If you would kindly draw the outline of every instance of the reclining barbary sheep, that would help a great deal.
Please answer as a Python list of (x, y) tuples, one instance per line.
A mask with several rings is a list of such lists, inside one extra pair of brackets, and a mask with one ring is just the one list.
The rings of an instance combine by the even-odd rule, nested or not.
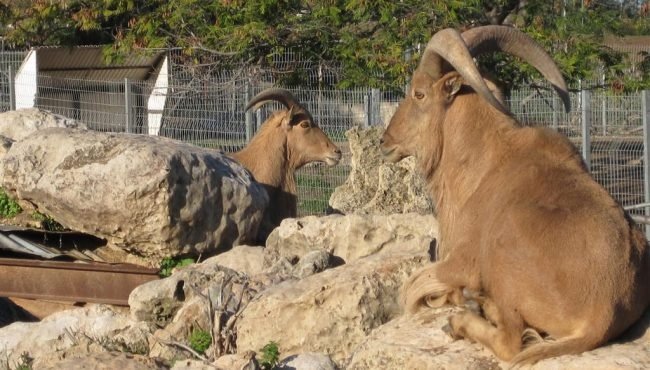
[(311, 115), (287, 89), (272, 88), (263, 91), (251, 99), (245, 110), (257, 108), (266, 103), (277, 101), (284, 105), (287, 109), (274, 112), (261, 126), (259, 131), (245, 148), (230, 156), (251, 172), (256, 181), (264, 185), (269, 195), (269, 203), (259, 235), (261, 241), (265, 240), (268, 235), (283, 219), (297, 217), (297, 189), (294, 171), (311, 162), (323, 162), (330, 166), (336, 165), (341, 158), (341, 151), (316, 124)]
[[(403, 302), (408, 312), (414, 312), (424, 306), (435, 307), (448, 303), (463, 305), (471, 299), (480, 304), (484, 317), (470, 310), (450, 316), (448, 328), (452, 336), (474, 340), (489, 348), (501, 359), (517, 364), (533, 363), (545, 358), (591, 350), (618, 336), (639, 319), (648, 306), (650, 298), (650, 256), (646, 239), (620, 205), (593, 179), (576, 149), (567, 138), (550, 129), (525, 127), (520, 125), (493, 94), (471, 58), (481, 53), (500, 50), (518, 56), (534, 66), (551, 82), (569, 108), (568, 94), (565, 83), (553, 61), (531, 38), (513, 28), (501, 26), (484, 26), (460, 33), (452, 29), (442, 30), (432, 37), (412, 78), (410, 88), (383, 135), (381, 147), (386, 159), (395, 162), (410, 155), (415, 157), (435, 202), (440, 228), (440, 246), (444, 257), (414, 273), (403, 287)], [(524, 334), (533, 341), (524, 345), (521, 338)]]

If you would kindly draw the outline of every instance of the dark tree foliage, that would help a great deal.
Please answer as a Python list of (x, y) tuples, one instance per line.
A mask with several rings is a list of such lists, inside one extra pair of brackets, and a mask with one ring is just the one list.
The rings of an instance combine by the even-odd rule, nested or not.
[[(647, 62), (637, 66), (638, 76), (631, 76), (624, 72), (630, 67), (623, 56), (603, 46), (602, 41), (606, 33), (617, 35), (647, 35), (650, 28), (648, 2), (635, 0), (363, 0), (0, 0), (0, 31), (6, 43), (15, 46), (107, 44), (107, 61), (138, 48), (179, 47), (186, 51), (188, 62), (202, 63), (202, 55), (219, 56), (222, 63), (257, 65), (273, 68), (273, 62), (288, 51), (300, 52), (300, 57), (340, 71), (339, 87), (366, 86), (398, 88), (404, 85), (417, 61), (418, 52), (434, 32), (446, 27), (466, 28), (486, 24), (508, 24), (522, 29), (544, 45), (552, 54), (570, 82), (604, 77), (608, 83), (615, 81), (629, 89), (646, 87)], [(482, 56), (481, 63), (510, 86), (540, 77), (529, 66), (512, 61), (501, 55)], [(287, 73), (286, 78), (300, 79), (301, 75)]]

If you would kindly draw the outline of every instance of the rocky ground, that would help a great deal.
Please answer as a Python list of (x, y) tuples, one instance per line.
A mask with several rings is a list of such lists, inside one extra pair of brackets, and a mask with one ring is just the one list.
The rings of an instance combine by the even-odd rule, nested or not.
[[(271, 342), (277, 343), (281, 369), (495, 369), (508, 367), (481, 346), (462, 340), (453, 341), (442, 329), (449, 314), (460, 308), (442, 308), (411, 316), (403, 315), (397, 302), (400, 286), (413, 270), (429, 262), (432, 244), (437, 235), (436, 221), (428, 215), (405, 214), (387, 216), (373, 215), (336, 215), (287, 220), (271, 236), (266, 246), (240, 246), (199, 263), (178, 269), (170, 277), (145, 284), (133, 291), (129, 300), (130, 308), (122, 311), (110, 306), (94, 305), (58, 312), (38, 322), (17, 322), (0, 329), (0, 348), (4, 348), (3, 361), (12, 370), (29, 356), (33, 369), (116, 369), (253, 369), (264, 359), (262, 348)], [(650, 367), (649, 315), (621, 340), (586, 353), (546, 360), (534, 365), (532, 369), (642, 369)], [(200, 353), (193, 349), (192, 332), (206, 331), (211, 337), (208, 348)]]
[[(88, 304), (82, 307), (60, 304), (34, 314), (34, 306), (23, 300), (24, 310), (7, 300), (0, 301), (0, 369), (167, 369), (182, 370), (268, 368), (276, 359), (275, 369), (321, 370), (340, 369), (496, 369), (509, 367), (484, 348), (464, 340), (454, 340), (443, 331), (448, 315), (462, 308), (443, 307), (411, 315), (403, 314), (399, 301), (400, 288), (411, 273), (445, 252), (436, 250), (437, 224), (421, 181), (413, 172), (413, 162), (404, 161), (397, 165), (383, 164), (376, 145), (381, 129), (349, 131), (352, 171), (347, 183), (335, 191), (329, 206), (343, 214), (287, 219), (271, 233), (264, 246), (239, 245), (195, 264), (175, 269), (171, 276), (140, 285), (129, 296), (129, 307)], [(619, 340), (580, 355), (564, 356), (539, 362), (531, 369), (650, 369), (650, 313), (646, 316)], [(19, 146), (9, 138), (5, 158), (15, 158), (11, 168), (15, 184), (34, 183), (26, 174), (16, 178), (18, 149), (25, 151), (31, 140), (3, 127), (0, 116), (0, 136), (18, 137)], [(223, 224), (245, 225), (231, 230), (244, 230), (251, 219), (237, 210), (237, 197), (223, 193), (221, 206), (230, 212)], [(181, 249), (182, 244), (163, 243), (150, 254), (159, 259), (162, 253)], [(119, 150), (81, 151), (110, 161)], [(182, 215), (198, 208), (190, 202), (180, 202), (173, 209)], [(242, 182), (236, 170), (218, 178)], [(34, 112), (27, 112), (23, 119), (47, 120)], [(50, 210), (59, 210), (51, 197), (45, 197)], [(130, 202), (147, 192), (132, 191)], [(51, 125), (66, 126), (70, 122), (58, 120)], [(31, 123), (22, 125), (31, 129), (41, 126)], [(183, 227), (173, 237), (183, 238)], [(166, 168), (166, 156), (157, 168)], [(86, 224), (87, 229), (105, 229)], [(135, 234), (119, 235), (126, 240)], [(245, 200), (246, 205), (260, 202)], [(138, 184), (124, 184), (124, 189)]]

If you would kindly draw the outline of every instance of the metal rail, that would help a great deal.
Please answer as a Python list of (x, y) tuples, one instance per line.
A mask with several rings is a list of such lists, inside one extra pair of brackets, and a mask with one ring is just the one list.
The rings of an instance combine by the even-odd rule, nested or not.
[(71, 262), (51, 261), (5, 258), (0, 258), (0, 296), (78, 302), (102, 303), (127, 306), (128, 302), (128, 296), (135, 287), (158, 278), (158, 270), (133, 265), (90, 262)]

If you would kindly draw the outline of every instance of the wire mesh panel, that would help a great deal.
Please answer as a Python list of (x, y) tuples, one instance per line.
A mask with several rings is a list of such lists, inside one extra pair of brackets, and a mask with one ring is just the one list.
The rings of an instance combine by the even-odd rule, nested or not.
[(532, 126), (548, 127), (554, 129), (570, 138), (580, 138), (581, 127), (580, 104), (580, 96), (576, 93), (571, 93), (570, 97), (571, 111), (567, 113), (562, 101), (554, 91), (547, 88), (543, 89), (539, 88), (523, 88), (511, 91), (511, 96), (508, 102), (512, 112), (523, 125)]
[[(154, 86), (152, 81), (127, 80), (109, 81), (91, 81), (83, 79), (57, 78), (39, 75), (24, 80), (36, 82), (35, 106), (82, 121), (92, 130), (159, 135), (191, 143), (195, 145), (230, 152), (242, 149), (274, 110), (285, 109), (278, 103), (270, 103), (253, 112), (244, 112), (249, 99), (266, 88), (280, 86), (288, 88), (312, 114), (316, 122), (344, 153), (340, 164), (331, 168), (317, 162), (306, 166), (297, 172), (299, 215), (325, 214), (332, 191), (345, 181), (350, 171), (350, 152), (345, 133), (349, 128), (388, 124), (402, 96), (398, 93), (368, 88), (338, 89), (331, 87), (340, 77), (335, 66), (300, 59), (300, 54), (275, 55), (273, 68), (252, 68), (242, 65), (225, 65), (210, 55), (187, 54), (175, 49), (170, 52), (169, 80), (164, 93), (164, 108), (149, 109)], [(570, 94), (572, 110), (567, 114), (556, 92), (546, 86), (513, 90), (507, 102), (512, 112), (523, 124), (548, 127), (563, 133), (582, 151), (586, 133), (590, 141), (589, 152), (590, 168), (594, 177), (624, 205), (644, 203), (643, 142), (643, 115), (641, 105), (641, 93), (616, 94), (595, 89), (584, 95), (577, 89)], [(9, 79), (10, 66), (15, 72), (26, 52), (0, 52), (0, 111), (9, 109), (11, 87), (20, 91), (31, 87), (18, 85)], [(306, 84), (296, 85), (288, 75), (299, 73)]]
[(11, 92), (12, 86), (10, 81), (13, 77), (27, 54), (27, 51), (2, 51), (0, 54), (0, 112), (11, 110)]
[(245, 127), (245, 116), (244, 109), (246, 102), (245, 88), (243, 84), (234, 82), (223, 84), (218, 81), (201, 87), (177, 84), (175, 80), (170, 89), (170, 94), (164, 111), (160, 135), (192, 143), (198, 146), (221, 149), (230, 152), (238, 150), (246, 144)]
[(616, 94), (604, 90), (594, 89), (589, 94), (571, 93), (572, 112), (564, 113), (560, 100), (552, 90), (520, 89), (512, 93), (510, 104), (513, 113), (526, 125), (534, 125), (554, 128), (568, 137), (580, 151), (584, 153), (583, 134), (586, 130), (589, 140), (589, 167), (593, 177), (609, 191), (612, 196), (624, 205), (644, 203), (644, 177), (642, 160), (644, 148), (640, 93)]
[(590, 125), (592, 162), (591, 171), (595, 179), (600, 183), (620, 202), (624, 205), (644, 203), (644, 184), (643, 153), (644, 149), (640, 94), (615, 94), (605, 91), (593, 91), (591, 103)]
[[(32, 78), (24, 74), (26, 81), (35, 81), (33, 102), (29, 94), (20, 97), (22, 106), (33, 106), (81, 121), (91, 129), (104, 132), (114, 132), (147, 133), (147, 111), (146, 100), (150, 95), (152, 88), (151, 83), (144, 81), (114, 81), (110, 80), (98, 81), (64, 78), (57, 78), (41, 75)], [(16, 91), (31, 90), (31, 86), (25, 86), (20, 81), (15, 83)]]

